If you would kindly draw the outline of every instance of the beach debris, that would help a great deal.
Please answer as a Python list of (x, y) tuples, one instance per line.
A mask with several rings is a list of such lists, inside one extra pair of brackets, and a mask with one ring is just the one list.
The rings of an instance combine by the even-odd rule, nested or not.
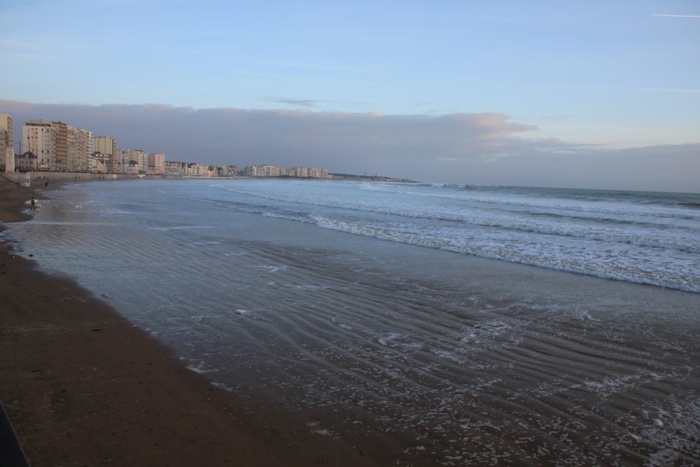
[(322, 427), (320, 423), (320, 422), (315, 421), (317, 422), (311, 422), (307, 423), (307, 425), (311, 430), (312, 433), (324, 436), (329, 436), (333, 437), (336, 436), (335, 434), (326, 428)]

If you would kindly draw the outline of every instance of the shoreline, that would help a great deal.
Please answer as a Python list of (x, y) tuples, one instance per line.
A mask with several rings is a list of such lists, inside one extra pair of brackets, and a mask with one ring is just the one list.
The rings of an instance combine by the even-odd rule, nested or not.
[[(179, 465), (196, 463), (248, 465), (437, 465), (441, 462), (489, 464), (505, 458), (533, 464), (575, 459), (605, 464), (611, 457), (630, 463), (660, 458), (693, 463), (697, 458), (697, 399), (698, 323), (696, 294), (444, 252), (326, 230), (308, 224), (245, 213), (218, 216), (219, 206), (192, 216), (202, 205), (198, 183), (155, 192), (163, 184), (126, 183), (116, 187), (60, 183), (38, 188), (39, 213), (33, 222), (14, 224), (5, 240), (32, 267), (35, 259), (53, 279), (75, 275), (86, 288), (68, 289), (48, 299), (33, 297), (40, 290), (59, 290), (63, 284), (25, 286), (19, 314), (25, 315), (49, 303), (53, 307), (17, 324), (0, 310), (0, 351), (12, 358), (15, 347), (2, 348), (5, 319), (14, 333), (25, 334), (27, 354), (43, 352), (14, 373), (23, 375), (26, 388), (44, 384), (44, 363), (51, 360), (54, 380), (30, 408), (56, 418), (68, 406), (70, 421), (97, 431), (90, 442), (106, 444), (112, 454), (125, 446), (142, 457), (105, 457), (116, 464)], [(109, 312), (127, 318), (128, 331), (114, 330), (95, 309), (76, 317), (84, 302), (101, 302)], [(186, 373), (199, 389), (178, 387), (180, 374), (150, 385), (151, 371), (161, 375), (168, 364)], [(53, 361), (64, 348), (44, 349), (46, 341), (70, 330), (75, 353), (62, 353), (63, 366)], [(191, 458), (146, 455), (164, 444), (179, 450), (189, 442)], [(135, 332), (164, 351), (153, 357), (133, 349)], [(186, 436), (203, 428), (200, 423), (218, 423), (217, 427), (199, 439)], [(26, 190), (16, 206), (18, 214), (30, 214)], [(117, 420), (120, 430), (104, 427), (125, 410), (133, 410)], [(169, 430), (174, 416), (177, 426), (177, 443)], [(191, 408), (203, 393), (206, 408)], [(210, 226), (214, 230), (182, 229), (178, 226)], [(326, 449), (342, 455), (319, 456), (319, 449)], [(62, 465), (61, 459), (50, 458), (44, 465)], [(60, 420), (53, 429), (70, 433)], [(153, 418), (170, 420), (163, 429)], [(95, 395), (107, 408), (87, 400)], [(69, 380), (73, 396), (63, 396)], [(11, 365), (0, 358), (0, 372)], [(243, 442), (230, 448), (225, 439)], [(106, 461), (93, 456), (90, 465)], [(35, 276), (24, 275), (23, 286)]]
[[(168, 349), (72, 280), (42, 273), (33, 262), (14, 255), (11, 245), (0, 237), (0, 377), (0, 397), (29, 463), (36, 466), (112, 463), (116, 465), (349, 465), (385, 465), (391, 462), (390, 453), (378, 446), (354, 446), (352, 440), (334, 438), (313, 433), (302, 417), (269, 409), (263, 403), (213, 386), (206, 377), (185, 368)], [(0, 232), (5, 222), (17, 222), (29, 219), (26, 202), (33, 196), (40, 199), (44, 191), (21, 186), (0, 176)]]

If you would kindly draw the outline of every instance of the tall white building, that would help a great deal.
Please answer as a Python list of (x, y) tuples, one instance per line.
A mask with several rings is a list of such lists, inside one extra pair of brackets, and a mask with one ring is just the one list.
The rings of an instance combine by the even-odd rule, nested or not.
[(131, 160), (135, 161), (138, 169), (137, 173), (146, 173), (148, 170), (148, 154), (142, 150), (138, 149), (134, 149), (132, 152)]
[(69, 172), (87, 172), (90, 166), (90, 161), (91, 157), (94, 152), (94, 141), (92, 136), (92, 132), (71, 126), (68, 126), (67, 145), (67, 155), (66, 159), (65, 170)]
[(47, 170), (51, 171), (56, 170), (56, 130), (50, 121), (40, 120), (30, 120), (25, 123), (22, 130), (22, 134), (23, 150), (34, 154), (37, 158), (37, 170)]
[(13, 128), (12, 117), (7, 114), (0, 114), (0, 155), (4, 160), (5, 172), (10, 173), (14, 172), (15, 168), (15, 162), (13, 140)]
[(89, 161), (93, 152), (93, 141), (92, 132), (60, 122), (53, 122), (42, 120), (30, 120), (25, 123), (22, 130), (23, 151), (33, 153), (38, 159), (34, 170), (80, 172), (88, 171)]

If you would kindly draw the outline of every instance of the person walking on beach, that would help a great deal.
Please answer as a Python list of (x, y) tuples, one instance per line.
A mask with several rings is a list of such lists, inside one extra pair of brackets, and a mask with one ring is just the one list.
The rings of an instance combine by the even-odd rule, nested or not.
[(34, 196), (32, 196), (31, 201), (31, 210), (36, 211), (36, 202)]

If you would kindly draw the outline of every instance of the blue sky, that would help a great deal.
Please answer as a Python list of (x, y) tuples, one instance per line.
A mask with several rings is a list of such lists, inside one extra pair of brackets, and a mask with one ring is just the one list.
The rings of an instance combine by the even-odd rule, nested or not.
[[(335, 171), (377, 172), (443, 182), (599, 186), (602, 179), (623, 188), (700, 190), (700, 181), (694, 184), (687, 172), (700, 170), (700, 1), (343, 1), (81, 0), (0, 1), (0, 112), (42, 118), (56, 119), (117, 138), (119, 145), (166, 153), (167, 158), (238, 164), (270, 162), (288, 166), (316, 163)], [(258, 145), (244, 135), (217, 150), (205, 128), (226, 129), (232, 122), (256, 135)], [(168, 145), (165, 121), (202, 128), (190, 144)], [(623, 169), (635, 161), (634, 150), (647, 154), (653, 146), (659, 154), (653, 164), (632, 170), (637, 180)], [(601, 158), (627, 178), (622, 180), (597, 172)], [(164, 133), (139, 134), (147, 122), (153, 122)], [(413, 142), (404, 161), (399, 154), (408, 139)], [(663, 176), (663, 186), (655, 186), (650, 171)], [(528, 161), (545, 167), (521, 171)], [(659, 173), (666, 152), (670, 167)], [(126, 114), (137, 126), (129, 129)], [(381, 147), (391, 154), (384, 159)]]

